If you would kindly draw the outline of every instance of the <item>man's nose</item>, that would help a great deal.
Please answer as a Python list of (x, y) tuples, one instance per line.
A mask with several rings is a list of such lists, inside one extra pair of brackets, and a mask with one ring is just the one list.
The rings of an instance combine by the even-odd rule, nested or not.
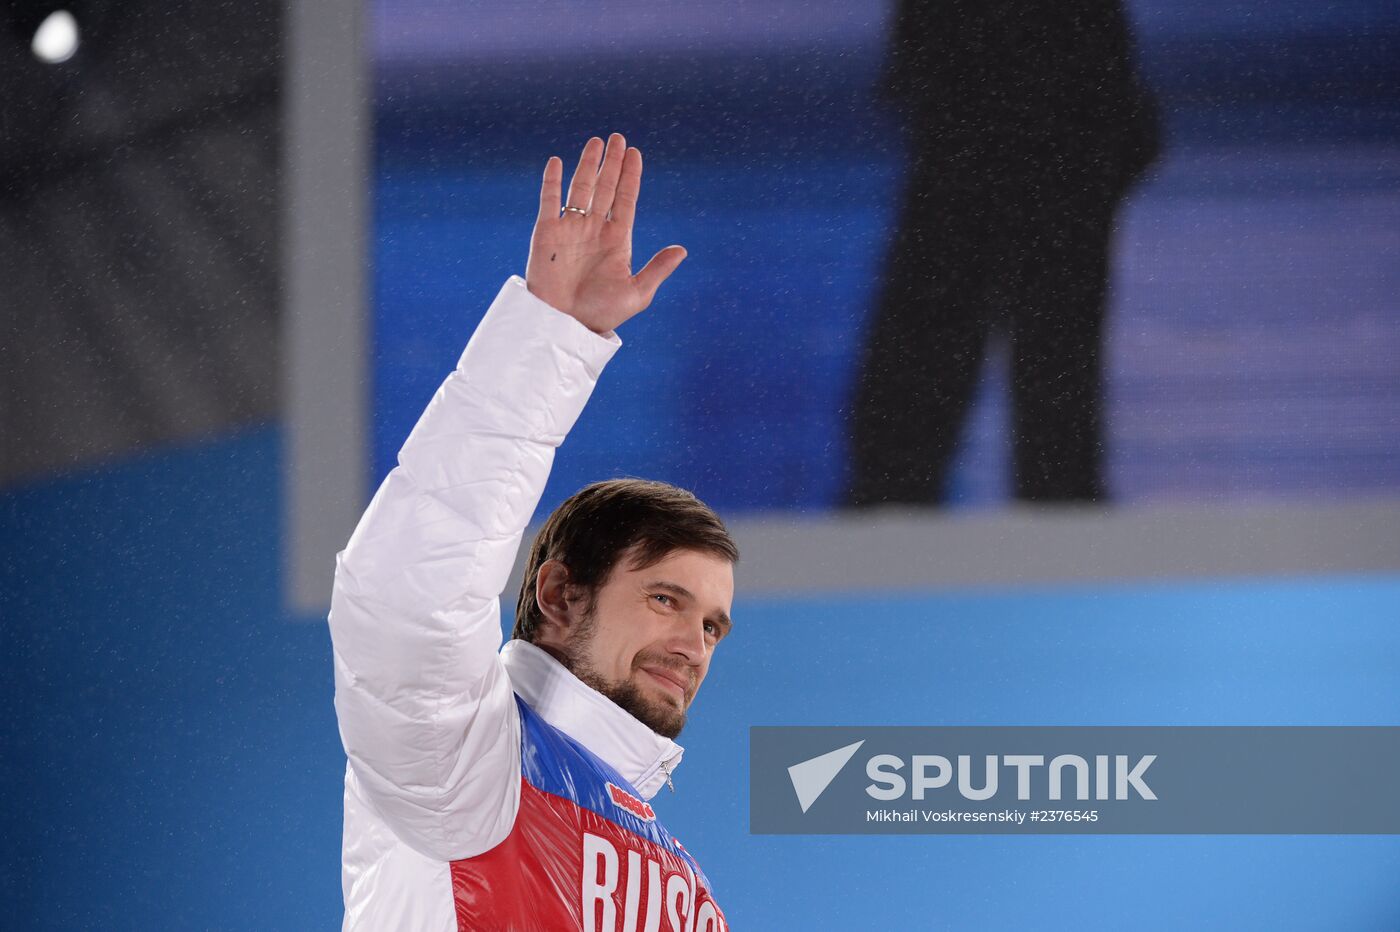
[(685, 617), (672, 633), (670, 646), (673, 652), (681, 654), (692, 664), (697, 666), (703, 663), (707, 652), (707, 647), (704, 630), (706, 624), (702, 616)]

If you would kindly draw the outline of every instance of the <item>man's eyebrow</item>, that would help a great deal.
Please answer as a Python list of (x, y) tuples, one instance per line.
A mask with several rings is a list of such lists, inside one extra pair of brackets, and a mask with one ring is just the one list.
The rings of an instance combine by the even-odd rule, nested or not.
[[(645, 588), (665, 590), (680, 597), (696, 601), (695, 596), (689, 590), (678, 584), (663, 580), (655, 580), (645, 584)], [(728, 630), (733, 628), (733, 622), (725, 611), (721, 610), (716, 613), (716, 619)]]

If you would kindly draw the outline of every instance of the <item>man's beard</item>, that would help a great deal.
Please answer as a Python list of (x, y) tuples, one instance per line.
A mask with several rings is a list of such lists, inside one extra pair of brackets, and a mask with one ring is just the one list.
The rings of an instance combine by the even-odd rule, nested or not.
[[(687, 720), (685, 709), (661, 703), (647, 697), (632, 679), (616, 683), (607, 681), (590, 666), (584, 657), (595, 632), (597, 619), (591, 610), (582, 620), (565, 653), (564, 664), (578, 679), (606, 697), (659, 735), (674, 739), (682, 732)], [(670, 665), (659, 660), (655, 665), (671, 669)], [(635, 663), (643, 658), (639, 655), (634, 662), (633, 673), (638, 672)]]

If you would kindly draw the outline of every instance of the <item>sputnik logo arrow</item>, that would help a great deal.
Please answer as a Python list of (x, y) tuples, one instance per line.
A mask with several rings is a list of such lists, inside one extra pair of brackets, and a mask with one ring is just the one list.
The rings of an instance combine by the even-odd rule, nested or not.
[(803, 813), (816, 801), (863, 744), (863, 740), (788, 767), (788, 772)]

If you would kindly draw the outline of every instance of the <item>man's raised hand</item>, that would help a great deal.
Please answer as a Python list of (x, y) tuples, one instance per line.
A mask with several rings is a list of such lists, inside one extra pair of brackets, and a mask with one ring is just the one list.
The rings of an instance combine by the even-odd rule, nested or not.
[(532, 238), (526, 273), (526, 285), (534, 295), (598, 333), (607, 333), (649, 306), (658, 288), (687, 255), (685, 249), (675, 244), (662, 249), (635, 276), (631, 272), (631, 237), (642, 172), (642, 156), (637, 148), (627, 148), (623, 135), (614, 133), (605, 144), (595, 136), (585, 145), (571, 183), (567, 200), (561, 202), (562, 160), (551, 156), (546, 165), (540, 197), (540, 208)]

